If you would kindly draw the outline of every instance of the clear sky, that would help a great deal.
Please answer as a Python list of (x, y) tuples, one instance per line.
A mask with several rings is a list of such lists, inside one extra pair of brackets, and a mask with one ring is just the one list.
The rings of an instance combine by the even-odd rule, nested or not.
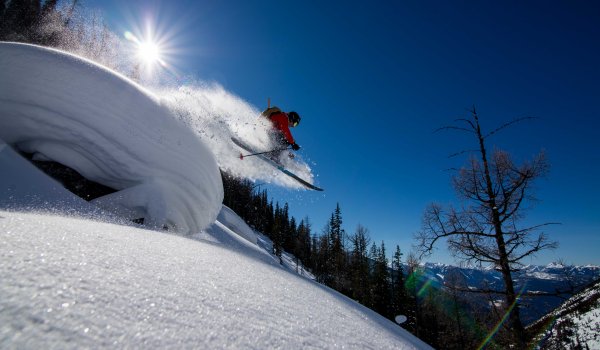
[[(384, 240), (389, 251), (398, 243), (405, 252), (411, 250), (413, 234), (419, 230), (424, 207), (433, 201), (445, 204), (455, 201), (448, 168), (461, 166), (466, 158), (447, 158), (452, 153), (475, 147), (473, 140), (456, 132), (432, 133), (437, 128), (452, 123), (455, 118), (468, 116), (467, 109), (476, 104), (483, 127), (489, 130), (518, 117), (531, 116), (539, 119), (518, 124), (489, 140), (489, 146), (510, 150), (517, 160), (528, 159), (544, 148), (552, 166), (549, 176), (537, 182), (538, 204), (528, 213), (528, 223), (561, 222), (560, 226), (547, 227), (546, 232), (561, 244), (559, 249), (538, 255), (531, 263), (545, 264), (560, 258), (575, 264), (600, 264), (600, 186), (600, 143), (597, 131), (600, 124), (600, 3), (595, 1), (380, 1), (376, 2), (328, 1), (248, 1), (244, 0), (186, 1), (110, 1), (88, 0), (84, 6), (100, 9), (112, 30), (121, 33), (150, 24), (167, 36), (174, 53), (169, 57), (180, 73), (208, 81), (215, 81), (258, 108), (266, 107), (267, 98), (285, 110), (296, 110), (302, 117), (302, 124), (293, 131), (303, 155), (311, 164), (324, 193), (269, 188), (274, 199), (289, 202), (292, 215), (299, 219), (308, 216), (319, 232), (339, 201), (346, 231), (352, 233), (359, 222), (368, 228), (374, 241)], [(441, 244), (436, 254), (426, 260), (437, 262), (453, 262)]]

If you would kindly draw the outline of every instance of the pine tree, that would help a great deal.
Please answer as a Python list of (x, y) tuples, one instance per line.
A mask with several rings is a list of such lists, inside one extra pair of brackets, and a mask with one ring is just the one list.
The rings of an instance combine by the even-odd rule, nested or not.
[(393, 315), (405, 315), (406, 311), (407, 297), (404, 282), (404, 275), (402, 263), (402, 254), (399, 246), (397, 245), (392, 261), (392, 287), (391, 285), (392, 297), (391, 306)]
[(330, 231), (331, 221), (328, 221), (322, 231), (322, 235), (318, 237), (316, 244), (316, 260), (315, 273), (317, 281), (328, 286), (332, 286), (332, 275), (331, 260)]
[(385, 245), (383, 241), (380, 248), (376, 248), (373, 253), (375, 253), (372, 258), (375, 260), (373, 272), (372, 289), (373, 287), (373, 309), (377, 312), (386, 317), (390, 318), (390, 284), (388, 266), (388, 261), (386, 256)]
[(297, 244), (298, 238), (298, 230), (295, 217), (291, 217), (288, 222), (286, 233), (284, 239), (284, 250), (290, 252), (295, 252)]
[[(311, 245), (310, 222), (307, 216), (306, 218), (301, 221), (297, 231), (297, 237), (294, 252), (295, 257), (296, 255), (296, 263), (297, 267), (300, 263), (306, 267), (310, 258), (311, 260)], [(303, 271), (299, 271), (300, 273)]]
[(350, 291), (350, 296), (359, 302), (364, 305), (370, 305), (372, 304), (370, 296), (370, 265), (368, 252), (368, 248), (370, 241), (368, 231), (366, 228), (359, 224), (353, 236), (351, 236), (350, 241), (352, 245), (352, 251), (350, 255), (349, 269)]
[(282, 209), (279, 208), (279, 204), (277, 203), (275, 208), (275, 212), (273, 225), (271, 230), (272, 234), (271, 238), (273, 242), (273, 253), (278, 257), (281, 264), (283, 263), (282, 257), (283, 249), (284, 231), (283, 233), (284, 228), (283, 215)]
[(340, 207), (338, 203), (331, 217), (329, 227), (330, 230), (328, 234), (330, 242), (330, 257), (329, 264), (333, 279), (332, 284), (333, 288), (339, 291), (343, 291), (345, 284), (346, 256), (344, 241), (345, 232), (342, 227), (342, 219)]

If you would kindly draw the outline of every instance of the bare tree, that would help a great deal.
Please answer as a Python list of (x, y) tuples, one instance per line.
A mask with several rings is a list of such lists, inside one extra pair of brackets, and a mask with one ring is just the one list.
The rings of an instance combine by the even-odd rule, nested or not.
[(542, 151), (531, 161), (516, 166), (507, 152), (496, 150), (490, 157), (487, 152), (486, 143), (488, 137), (509, 126), (528, 118), (521, 118), (505, 124), (487, 134), (482, 133), (476, 109), (472, 108), (470, 118), (457, 120), (461, 125), (441, 128), (466, 132), (475, 137), (479, 146), (466, 166), (462, 167), (453, 178), (453, 184), (462, 204), (459, 209), (452, 207), (445, 209), (437, 204), (432, 204), (425, 209), (422, 228), (416, 235), (418, 241), (417, 246), (422, 256), (431, 252), (438, 241), (446, 241), (449, 249), (457, 258), (470, 262), (492, 264), (502, 273), (504, 284), (504, 290), (499, 292), (505, 296), (507, 312), (509, 312), (508, 324), (520, 349), (526, 343), (525, 332), (520, 317), (518, 296), (511, 274), (519, 267), (522, 260), (542, 250), (556, 247), (557, 243), (549, 241), (546, 234), (538, 232), (540, 228), (551, 223), (520, 228), (516, 225), (524, 216), (525, 204), (534, 198), (532, 185), (535, 180), (548, 172), (549, 166)]

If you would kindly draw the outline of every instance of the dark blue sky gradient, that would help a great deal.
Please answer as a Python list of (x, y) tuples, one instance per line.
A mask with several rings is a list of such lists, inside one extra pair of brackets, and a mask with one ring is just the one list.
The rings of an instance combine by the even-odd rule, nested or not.
[[(172, 34), (172, 42), (179, 49), (174, 61), (181, 73), (222, 84), (226, 89), (262, 109), (268, 97), (281, 108), (300, 112), (302, 124), (294, 131), (304, 158), (313, 162), (318, 184), (326, 189), (325, 194), (269, 188), (276, 200), (289, 202), (292, 214), (298, 219), (309, 216), (314, 230), (319, 232), (339, 201), (346, 231), (353, 233), (358, 222), (369, 228), (373, 241), (385, 240), (389, 253), (397, 243), (407, 253), (413, 243), (412, 236), (419, 228), (424, 206), (434, 201), (446, 204), (455, 201), (447, 168), (462, 166), (466, 157), (449, 159), (447, 155), (476, 146), (466, 135), (451, 132), (433, 133), (436, 128), (452, 123), (455, 118), (468, 116), (467, 109), (476, 104), (484, 127), (489, 130), (518, 117), (529, 116), (540, 118), (515, 125), (489, 140), (489, 148), (499, 147), (512, 153), (517, 160), (526, 160), (544, 148), (552, 166), (549, 176), (537, 183), (539, 201), (529, 214), (525, 223), (562, 222), (546, 229), (552, 239), (560, 241), (560, 248), (527, 262), (544, 264), (561, 258), (575, 264), (600, 263), (600, 189), (600, 143), (598, 135), (600, 105), (600, 2), (591, 1), (384, 1), (378, 2), (316, 1), (88, 1), (87, 5), (102, 10), (112, 29), (122, 32), (142, 23), (150, 15), (160, 27)], [(430, 261), (451, 262), (442, 244)]]

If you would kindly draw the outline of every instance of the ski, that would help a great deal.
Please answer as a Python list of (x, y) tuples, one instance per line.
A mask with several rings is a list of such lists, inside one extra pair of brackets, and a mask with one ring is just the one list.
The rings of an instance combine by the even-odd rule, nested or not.
[[(316, 186), (312, 184), (301, 178), (284, 167), (280, 164), (271, 159), (263, 154), (256, 154), (256, 151), (244, 143), (240, 140), (236, 138), (232, 137), (231, 139), (235, 144), (241, 148), (246, 151), (254, 154), (266, 162), (270, 164), (288, 176), (294, 179), (301, 184), (307, 188), (312, 190), (319, 191), (324, 191), (323, 189)], [(244, 159), (242, 155), (240, 155), (240, 159)]]

